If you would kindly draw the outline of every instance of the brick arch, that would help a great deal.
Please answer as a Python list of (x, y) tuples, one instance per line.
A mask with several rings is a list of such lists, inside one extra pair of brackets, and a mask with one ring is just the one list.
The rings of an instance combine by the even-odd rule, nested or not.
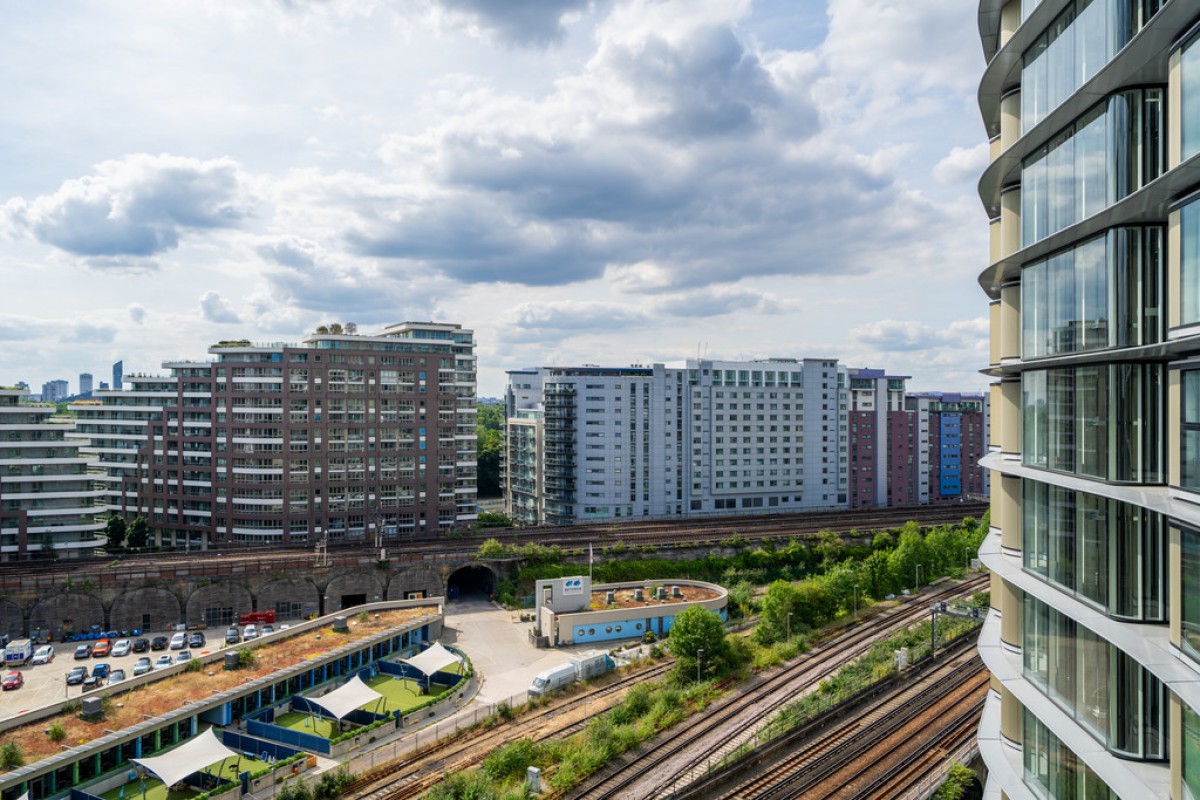
[(411, 592), (423, 592), (425, 597), (438, 596), (443, 592), (445, 583), (443, 571), (435, 567), (426, 565), (416, 565), (409, 567), (404, 567), (392, 575), (388, 583), (386, 597), (390, 600), (403, 600)]
[(309, 614), (316, 614), (320, 612), (321, 604), (321, 592), (310, 578), (295, 577), (278, 579), (268, 581), (258, 590), (256, 600), (257, 610), (262, 611), (276, 610), (280, 612), (277, 617), (280, 621), (291, 619), (299, 619)]
[(111, 627), (117, 630), (163, 631), (183, 619), (181, 600), (170, 590), (158, 587), (141, 587), (128, 590), (117, 596), (112, 604), (109, 615)]
[(87, 593), (66, 591), (37, 601), (31, 609), (29, 619), (31, 628), (48, 629), (56, 639), (68, 624), (77, 632), (89, 631), (94, 625), (104, 629), (109, 628), (103, 604), (99, 598)]
[[(217, 582), (196, 587), (186, 598), (185, 612), (187, 624), (193, 626), (203, 624), (213, 627), (220, 627), (230, 619), (235, 622), (238, 616), (256, 610), (253, 597), (248, 589), (239, 583), (229, 582)], [(214, 618), (213, 610), (218, 610), (224, 616)]]
[(25, 616), (23, 610), (15, 603), (6, 599), (0, 599), (0, 633), (6, 634), (11, 638), (19, 638), (25, 635)]
[(384, 575), (377, 570), (360, 570), (343, 573), (332, 578), (326, 586), (324, 594), (324, 613), (334, 613), (343, 610), (343, 599), (361, 598), (365, 602), (373, 602), (384, 597)]

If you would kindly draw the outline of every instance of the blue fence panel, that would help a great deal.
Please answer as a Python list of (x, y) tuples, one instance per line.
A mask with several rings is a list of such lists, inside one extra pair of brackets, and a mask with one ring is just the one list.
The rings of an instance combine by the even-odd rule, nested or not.
[(331, 751), (331, 742), (326, 738), (250, 719), (247, 723), (247, 732), (252, 736), (275, 741), (304, 750), (328, 755)]
[[(225, 745), (239, 752), (253, 756), (263, 760), (269, 760), (276, 761), (288, 758), (304, 751), (274, 742), (248, 736), (232, 731), (224, 731), (222, 740)], [(267, 758), (263, 758), (264, 754)]]
[(83, 790), (72, 788), (70, 791), (70, 800), (102, 800), (102, 798), (91, 794)]

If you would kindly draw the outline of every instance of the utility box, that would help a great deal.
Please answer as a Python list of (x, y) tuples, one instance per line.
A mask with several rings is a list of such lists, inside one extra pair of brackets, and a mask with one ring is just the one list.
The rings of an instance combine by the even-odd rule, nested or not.
[(349, 628), (346, 616), (337, 616), (334, 620), (332, 630), (336, 633), (349, 633)]
[(527, 790), (533, 793), (541, 793), (541, 772), (540, 768), (533, 766), (527, 767), (527, 775), (526, 786)]
[(240, 653), (236, 651), (232, 652), (226, 652), (224, 655), (224, 670), (235, 670), (238, 668), (240, 661)]
[(99, 718), (102, 714), (102, 708), (101, 699), (97, 697), (91, 697), (82, 699), (81, 712), (80, 716), (84, 719), (91, 720)]

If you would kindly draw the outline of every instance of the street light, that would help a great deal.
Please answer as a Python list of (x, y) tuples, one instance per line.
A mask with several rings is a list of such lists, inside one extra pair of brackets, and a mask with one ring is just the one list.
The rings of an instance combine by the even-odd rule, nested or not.
[(697, 652), (697, 682), (699, 683), (701, 680), (701, 668), (702, 658), (705, 652), (703, 648), (699, 648)]
[(787, 643), (791, 644), (790, 643), (790, 623), (793, 613), (789, 612), (786, 619), (786, 633)]
[(856, 617), (857, 615), (857, 590), (859, 587), (856, 583), (853, 588), (853, 616)]
[(920, 581), (920, 572), (923, 565), (918, 563), (915, 570), (916, 574), (915, 589), (918, 590), (921, 584)]

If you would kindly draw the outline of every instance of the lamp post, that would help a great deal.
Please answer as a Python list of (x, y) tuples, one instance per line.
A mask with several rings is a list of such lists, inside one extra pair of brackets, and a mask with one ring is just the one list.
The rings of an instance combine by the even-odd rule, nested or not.
[(918, 563), (915, 567), (915, 590), (919, 592), (920, 584), (920, 572), (923, 565)]
[(790, 643), (790, 623), (793, 613), (789, 612), (786, 619), (786, 635), (787, 643), (791, 644)]
[(702, 659), (705, 652), (703, 648), (699, 648), (697, 652), (697, 682), (699, 683), (701, 680), (701, 669)]
[(856, 617), (857, 615), (857, 594), (858, 584), (855, 584), (853, 588), (853, 616)]

